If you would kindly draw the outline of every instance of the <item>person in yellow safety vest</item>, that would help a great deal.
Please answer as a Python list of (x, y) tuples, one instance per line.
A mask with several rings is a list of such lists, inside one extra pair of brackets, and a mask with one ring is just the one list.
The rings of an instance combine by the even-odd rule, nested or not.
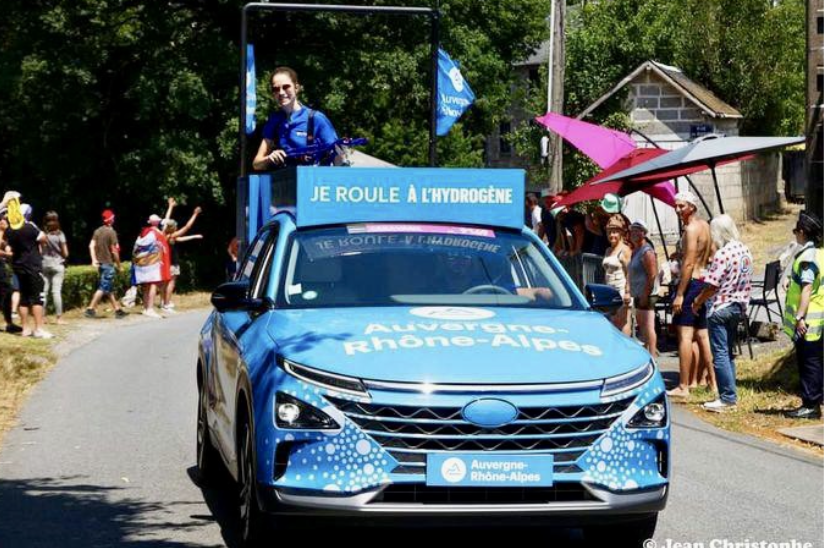
[(794, 341), (801, 385), (802, 405), (798, 408), (784, 413), (789, 418), (818, 419), (822, 416), (820, 407), (823, 402), (824, 376), (824, 269), (823, 224), (814, 214), (801, 212), (794, 231), (798, 244), (802, 246), (795, 256), (786, 297), (784, 320), (784, 330)]

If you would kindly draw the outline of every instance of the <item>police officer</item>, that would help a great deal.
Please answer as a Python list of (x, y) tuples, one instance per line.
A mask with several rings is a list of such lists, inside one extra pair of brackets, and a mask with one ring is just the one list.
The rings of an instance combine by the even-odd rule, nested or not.
[(798, 244), (802, 246), (795, 256), (786, 297), (784, 320), (784, 331), (794, 340), (801, 384), (802, 407), (786, 412), (786, 416), (792, 418), (816, 419), (821, 417), (820, 406), (823, 402), (824, 376), (824, 349), (823, 338), (824, 316), (824, 269), (823, 224), (814, 214), (801, 212), (794, 231)]

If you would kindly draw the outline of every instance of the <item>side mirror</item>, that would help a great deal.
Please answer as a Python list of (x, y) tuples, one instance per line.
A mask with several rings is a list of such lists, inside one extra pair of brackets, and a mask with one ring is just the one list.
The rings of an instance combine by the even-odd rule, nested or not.
[(249, 289), (249, 281), (234, 281), (222, 284), (214, 291), (211, 297), (211, 302), (217, 311), (222, 312), (229, 310), (245, 308), (249, 305), (250, 301), (248, 297)]
[(592, 308), (607, 315), (614, 314), (623, 304), (623, 299), (619, 292), (614, 288), (610, 286), (601, 284), (586, 284), (585, 291), (586, 298)]

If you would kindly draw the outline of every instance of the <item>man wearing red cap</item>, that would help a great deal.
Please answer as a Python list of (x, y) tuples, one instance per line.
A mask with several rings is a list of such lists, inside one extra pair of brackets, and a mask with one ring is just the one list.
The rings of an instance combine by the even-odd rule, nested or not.
[(90, 305), (86, 308), (84, 315), (89, 318), (96, 317), (96, 306), (104, 296), (108, 298), (114, 309), (116, 318), (124, 318), (128, 313), (122, 310), (120, 305), (114, 294), (114, 288), (115, 276), (121, 267), (117, 234), (113, 228), (115, 216), (113, 211), (107, 209), (102, 212), (103, 225), (95, 230), (89, 245), (92, 266), (98, 268), (100, 278), (98, 288), (92, 298)]

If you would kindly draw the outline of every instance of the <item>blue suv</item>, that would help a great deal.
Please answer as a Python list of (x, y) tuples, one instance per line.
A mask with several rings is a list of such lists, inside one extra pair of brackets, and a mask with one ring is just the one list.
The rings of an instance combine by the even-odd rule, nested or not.
[[(278, 209), (249, 245), (235, 281), (220, 286), (211, 298), (215, 308), (201, 331), (198, 365), (198, 468), (205, 482), (223, 465), (239, 484), (243, 543), (251, 546), (267, 534), (270, 525), (295, 513), (360, 517), (401, 516), (456, 520), (488, 516), (519, 517), (584, 526), (587, 535), (633, 546), (650, 537), (668, 494), (670, 422), (663, 381), (652, 358), (638, 343), (620, 333), (583, 297), (545, 245), (522, 225), (520, 173), (507, 204), (506, 194), (441, 193), (449, 200), (476, 200), (475, 210), (432, 202), (382, 203), (378, 193), (360, 192), (360, 203), (345, 191), (366, 180), (390, 197), (395, 184), (410, 198), (437, 197), (432, 188), (491, 188), (477, 183), (482, 174), (500, 170), (375, 170), (308, 168), (298, 177), (297, 204)], [(592, 287), (595, 301), (618, 298), (605, 287)], [(334, 202), (329, 210), (312, 200), (325, 195)]]

